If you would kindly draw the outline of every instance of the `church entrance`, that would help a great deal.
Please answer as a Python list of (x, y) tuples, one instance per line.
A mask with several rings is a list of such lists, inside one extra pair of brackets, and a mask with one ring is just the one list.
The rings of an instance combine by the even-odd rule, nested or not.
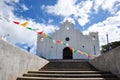
[(63, 59), (73, 59), (72, 51), (71, 51), (69, 47), (65, 47), (63, 50)]

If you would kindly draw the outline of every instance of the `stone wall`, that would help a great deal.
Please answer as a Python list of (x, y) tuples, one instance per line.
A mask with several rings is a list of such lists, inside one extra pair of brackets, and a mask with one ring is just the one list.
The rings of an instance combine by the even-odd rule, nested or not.
[(118, 47), (114, 49), (109, 52), (106, 53), (96, 58), (89, 62), (98, 69), (103, 71), (107, 71), (112, 72), (112, 73), (118, 75), (116, 76), (120, 77), (120, 47)]
[(48, 63), (48, 61), (41, 58), (35, 55), (29, 53), (9, 43), (7, 43), (7, 42), (0, 39), (0, 80), (16, 80), (16, 77), (21, 76), (24, 74), (22, 73), (27, 73), (27, 71), (32, 70), (37, 70), (41, 68)]

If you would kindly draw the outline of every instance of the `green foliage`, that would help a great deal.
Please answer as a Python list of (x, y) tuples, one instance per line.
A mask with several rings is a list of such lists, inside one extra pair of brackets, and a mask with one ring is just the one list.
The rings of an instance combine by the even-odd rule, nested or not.
[[(120, 46), (120, 41), (117, 41), (109, 43), (110, 47), (110, 51), (111, 50), (119, 46)], [(102, 52), (104, 53), (108, 51), (108, 45), (106, 44), (107, 45), (103, 45), (102, 48)]]

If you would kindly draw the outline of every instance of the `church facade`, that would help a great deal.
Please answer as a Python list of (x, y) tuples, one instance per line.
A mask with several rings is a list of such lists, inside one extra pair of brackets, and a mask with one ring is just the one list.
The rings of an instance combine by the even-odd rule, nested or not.
[(62, 22), (60, 29), (55, 31), (52, 35), (52, 37), (56, 40), (61, 40), (66, 43), (70, 45), (66, 46), (58, 44), (54, 44), (50, 39), (46, 38), (42, 38), (42, 36), (40, 35), (38, 35), (37, 40), (37, 49), (36, 54), (41, 57), (48, 59), (88, 59), (86, 55), (81, 54), (77, 53), (72, 53), (68, 46), (75, 48), (77, 50), (95, 55), (100, 55), (100, 51), (99, 42), (98, 33), (96, 32), (90, 32), (89, 35), (83, 35), (78, 29), (74, 29), (74, 25), (71, 22), (67, 21), (63, 23)]

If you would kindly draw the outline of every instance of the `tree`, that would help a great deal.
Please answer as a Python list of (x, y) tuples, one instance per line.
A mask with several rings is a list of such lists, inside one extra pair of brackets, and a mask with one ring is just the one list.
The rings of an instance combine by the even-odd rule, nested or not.
[[(109, 43), (110, 47), (110, 50), (111, 50), (119, 46), (120, 46), (120, 41), (117, 41)], [(106, 44), (107, 45), (103, 45), (102, 48), (102, 53), (106, 53), (104, 52), (110, 51), (108, 49), (108, 45)]]

